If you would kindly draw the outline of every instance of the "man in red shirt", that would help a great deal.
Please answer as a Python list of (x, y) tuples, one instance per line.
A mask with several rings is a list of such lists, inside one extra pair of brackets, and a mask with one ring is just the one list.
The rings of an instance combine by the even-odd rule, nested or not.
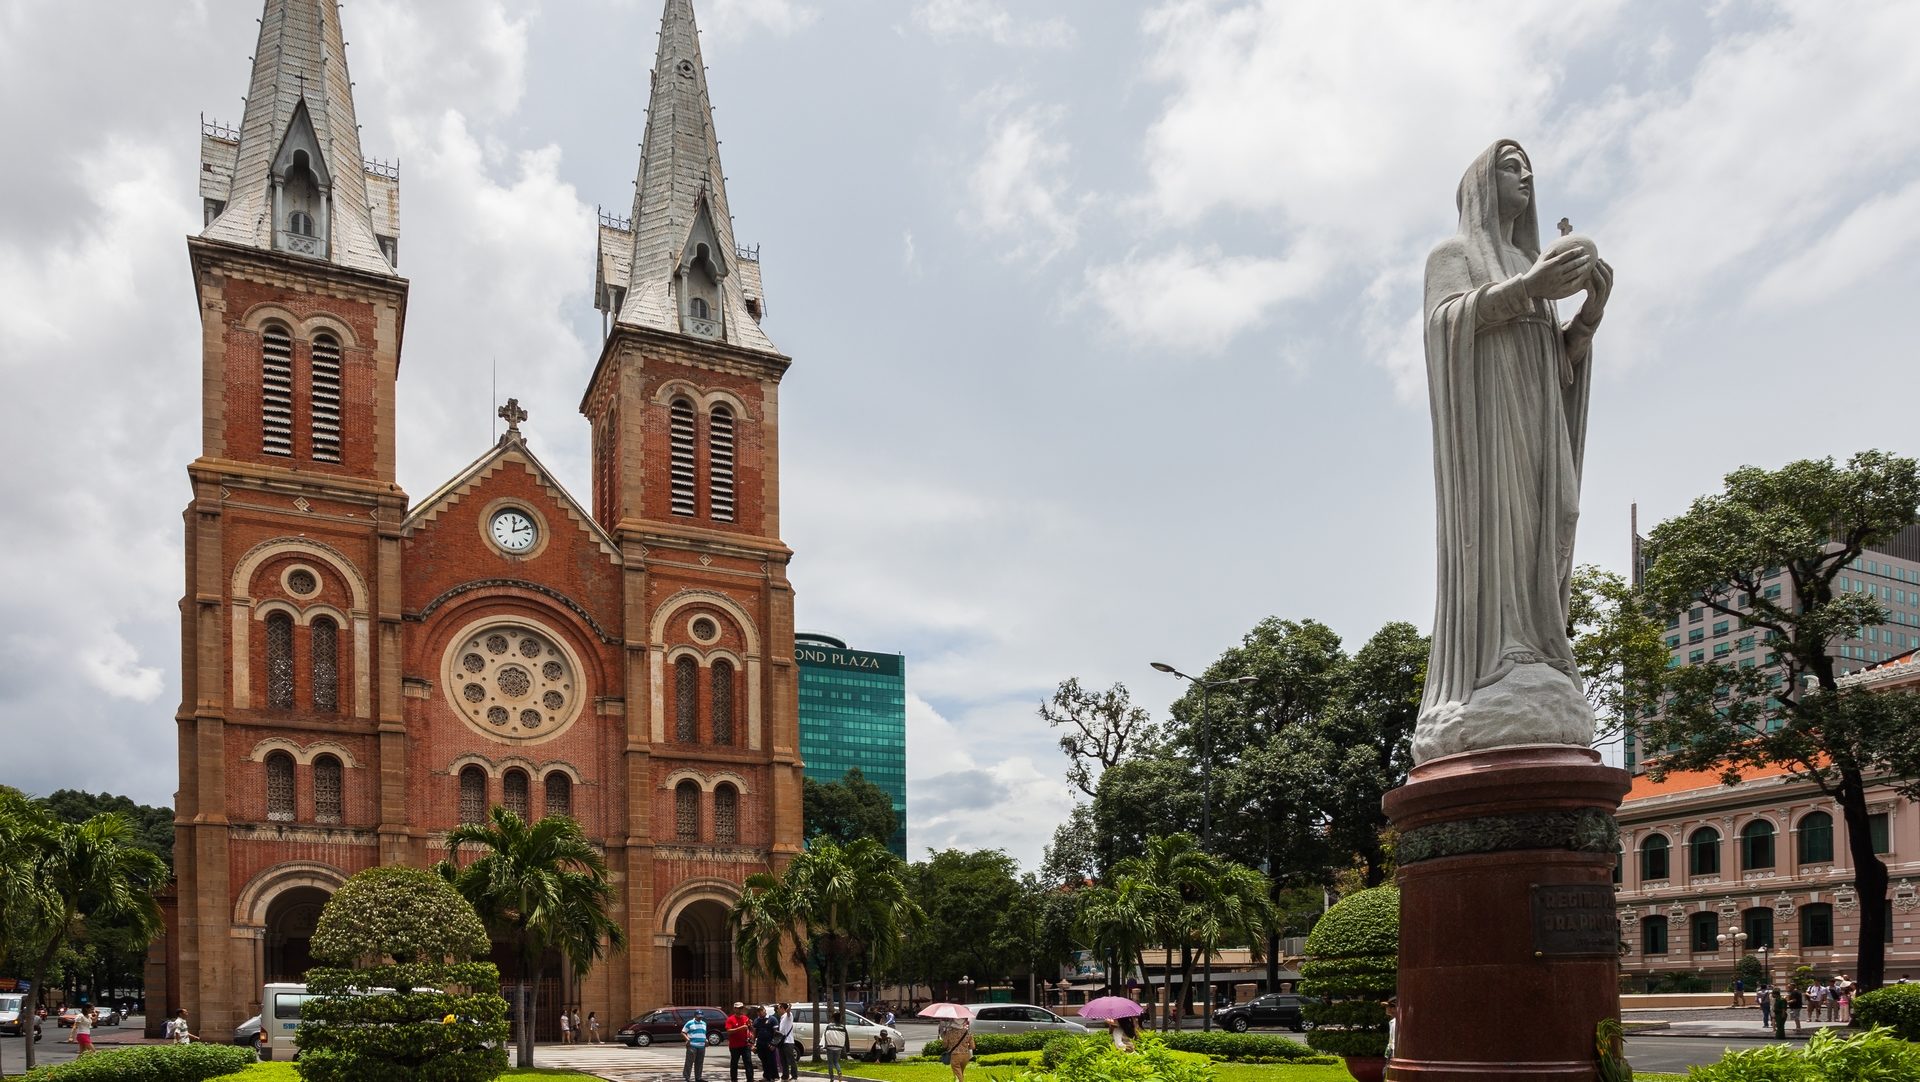
[(730, 1082), (740, 1082), (741, 1066), (745, 1067), (746, 1082), (753, 1082), (754, 1076), (752, 1020), (747, 1014), (743, 1003), (735, 1002), (724, 1023), (730, 1058), (729, 1068)]

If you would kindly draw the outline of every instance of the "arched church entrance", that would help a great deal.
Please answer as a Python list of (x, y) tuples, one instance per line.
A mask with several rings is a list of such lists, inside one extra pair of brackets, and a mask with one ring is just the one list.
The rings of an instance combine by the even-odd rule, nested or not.
[(727, 907), (719, 901), (702, 899), (689, 904), (675, 921), (671, 954), (671, 985), (674, 1004), (709, 1005), (724, 1008), (741, 997), (731, 939), (728, 932)]
[(266, 983), (299, 983), (304, 981), (306, 971), (314, 964), (310, 951), (310, 942), (322, 909), (332, 895), (319, 887), (302, 886), (289, 889), (274, 897), (267, 909), (264, 939), (264, 973)]

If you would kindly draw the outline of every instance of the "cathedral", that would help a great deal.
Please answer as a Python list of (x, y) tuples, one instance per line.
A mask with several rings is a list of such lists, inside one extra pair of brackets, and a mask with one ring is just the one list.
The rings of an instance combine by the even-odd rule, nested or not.
[(188, 466), (174, 899), (150, 969), (148, 1019), (185, 1007), (197, 1031), (217, 1040), (258, 1009), (263, 983), (301, 979), (318, 910), (349, 875), (379, 864), (431, 865), (443, 855), (442, 834), (501, 804), (525, 817), (570, 814), (606, 854), (627, 945), (582, 976), (553, 963), (540, 997), (543, 1037), (561, 1003), (596, 1011), (613, 1026), (659, 1004), (720, 1004), (774, 994), (740, 972), (725, 921), (747, 875), (781, 869), (801, 845), (801, 786), (789, 549), (779, 540), (778, 391), (789, 361), (766, 336), (758, 254), (735, 243), (691, 0), (666, 0), (631, 217), (601, 217), (592, 282), (605, 340), (579, 403), (591, 432), (591, 504), (566, 491), (527, 446), (516, 402), (501, 407), (505, 433), (464, 470), (418, 501), (396, 484), (396, 401), (410, 285), (400, 272), (399, 171), (362, 156), (338, 6), (330, 0), (266, 0), (241, 126), (203, 126), (200, 184), (206, 222), (187, 242), (202, 328), (202, 453)]

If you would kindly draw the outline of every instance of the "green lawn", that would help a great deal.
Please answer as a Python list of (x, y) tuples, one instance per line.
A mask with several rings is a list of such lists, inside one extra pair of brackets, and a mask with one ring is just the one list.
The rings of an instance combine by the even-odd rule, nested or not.
[[(209, 1082), (299, 1082), (299, 1077), (292, 1063), (275, 1061), (256, 1064), (242, 1071), (218, 1077)], [(530, 1082), (535, 1079), (569, 1078), (574, 1079), (587, 1079), (593, 1076), (570, 1070), (538, 1069), (523, 1071), (510, 1069), (500, 1077), (500, 1082)]]
[[(1245, 1064), (1224, 1063), (1215, 1065), (1215, 1078), (1220, 1082), (1353, 1082), (1342, 1065), (1288, 1064)], [(881, 1065), (855, 1064), (845, 1066), (844, 1071), (850, 1076), (878, 1079), (887, 1082), (952, 1082), (951, 1068), (936, 1062)], [(998, 1082), (1017, 1078), (1021, 1068), (1017, 1066), (999, 1067), (970, 1066), (967, 1071), (967, 1082), (991, 1080)]]

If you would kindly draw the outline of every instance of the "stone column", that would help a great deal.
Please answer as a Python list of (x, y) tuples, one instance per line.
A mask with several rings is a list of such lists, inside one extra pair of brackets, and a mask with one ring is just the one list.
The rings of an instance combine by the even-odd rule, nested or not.
[(1440, 757), (1414, 768), (1406, 785), (1386, 795), (1383, 804), (1397, 831), (1401, 910), (1398, 1043), (1385, 1077), (1403, 1082), (1518, 1082), (1596, 1079), (1595, 1027), (1602, 1019), (1618, 1017), (1618, 928), (1611, 868), (1617, 832), (1613, 814), (1631, 784), (1625, 771), (1601, 765), (1598, 753), (1580, 747), (1530, 745)]

